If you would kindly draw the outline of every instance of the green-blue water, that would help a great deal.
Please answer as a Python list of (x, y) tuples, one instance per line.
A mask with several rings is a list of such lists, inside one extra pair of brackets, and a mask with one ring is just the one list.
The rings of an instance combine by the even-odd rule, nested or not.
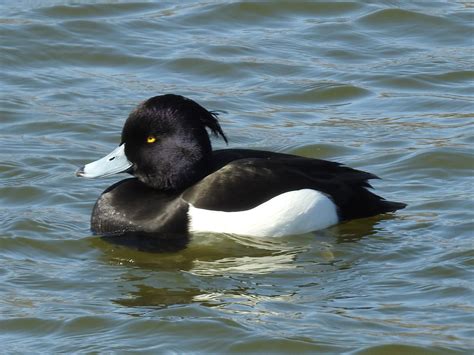
[[(256, 3), (221, 1), (170, 2), (94, 1), (0, 1), (1, 104), (0, 111), (0, 353), (217, 352), (398, 354), (471, 353), (473, 349), (473, 218), (474, 4), (466, 0), (422, 1), (274, 2)], [(89, 215), (100, 192), (120, 177), (86, 181), (73, 176), (76, 168), (111, 151), (119, 141), (121, 128), (129, 111), (143, 99), (166, 92), (187, 95), (211, 110), (222, 110), (221, 122), (233, 148), (250, 147), (334, 160), (377, 174), (384, 179), (374, 182), (377, 192), (388, 199), (407, 203), (409, 207), (393, 215), (353, 221), (329, 229), (298, 237), (256, 239), (232, 236), (198, 235), (185, 251), (161, 254), (143, 253), (111, 245), (89, 234)]]

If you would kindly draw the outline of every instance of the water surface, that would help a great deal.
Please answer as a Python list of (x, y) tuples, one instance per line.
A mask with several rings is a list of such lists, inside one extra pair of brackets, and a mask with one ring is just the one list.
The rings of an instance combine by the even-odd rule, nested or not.
[[(471, 1), (417, 1), (279, 2), (255, 3), (220, 1), (171, 2), (95, 1), (37, 1), (1, 1), (0, 208), (0, 337), (4, 351), (30, 353), (139, 351), (144, 352), (249, 352), (282, 353), (429, 354), (470, 353), (473, 349), (473, 152), (473, 7)], [(177, 93), (194, 99), (209, 109), (224, 111), (220, 120), (232, 146), (271, 150), (333, 160), (379, 175), (383, 180), (373, 182), (377, 192), (388, 199), (405, 202), (409, 206), (396, 214), (352, 221), (326, 230), (296, 237), (258, 239), (223, 235), (197, 235), (185, 251), (159, 254), (140, 252), (108, 244), (89, 233), (90, 211), (98, 195), (118, 177), (88, 181), (74, 177), (74, 169), (111, 151), (119, 141), (121, 128), (129, 111), (140, 101), (162, 93)], [(217, 149), (225, 147), (222, 141), (212, 142)]]

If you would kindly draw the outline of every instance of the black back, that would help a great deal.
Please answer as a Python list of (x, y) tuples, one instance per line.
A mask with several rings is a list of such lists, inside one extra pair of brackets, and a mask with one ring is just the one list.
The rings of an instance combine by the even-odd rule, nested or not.
[(370, 185), (367, 180), (379, 178), (372, 174), (343, 166), (338, 163), (327, 161), (271, 152), (247, 150), (221, 150), (214, 152), (215, 171), (195, 185), (184, 192), (183, 198), (198, 208), (226, 211), (239, 211), (251, 209), (275, 196), (285, 192), (303, 189), (314, 189), (326, 194), (337, 205), (339, 217), (343, 220), (366, 217), (403, 208), (404, 204), (387, 201), (369, 191)]

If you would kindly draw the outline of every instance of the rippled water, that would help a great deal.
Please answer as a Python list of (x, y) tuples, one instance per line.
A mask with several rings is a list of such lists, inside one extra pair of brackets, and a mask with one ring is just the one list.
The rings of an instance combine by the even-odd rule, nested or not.
[[(251, 3), (218, 1), (170, 2), (93, 1), (1, 1), (0, 226), (0, 335), (3, 351), (28, 353), (129, 351), (333, 353), (382, 354), (470, 353), (473, 349), (473, 153), (473, 4), (468, 1), (415, 1), (283, 2)], [(374, 185), (382, 197), (407, 203), (409, 207), (393, 215), (353, 221), (323, 231), (298, 237), (258, 239), (220, 235), (197, 235), (188, 249), (175, 253), (151, 254), (113, 246), (89, 234), (89, 216), (96, 197), (118, 177), (90, 181), (74, 178), (75, 167), (108, 153), (118, 142), (121, 127), (129, 111), (142, 99), (169, 92), (190, 96), (210, 109), (223, 111), (222, 124), (232, 147), (267, 149), (339, 161), (384, 177)]]

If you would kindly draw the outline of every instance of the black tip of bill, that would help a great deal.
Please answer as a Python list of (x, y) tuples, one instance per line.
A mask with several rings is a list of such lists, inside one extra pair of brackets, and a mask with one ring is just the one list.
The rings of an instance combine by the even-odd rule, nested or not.
[(80, 167), (79, 169), (77, 169), (75, 173), (76, 177), (83, 177), (85, 172), (84, 171), (84, 166)]

